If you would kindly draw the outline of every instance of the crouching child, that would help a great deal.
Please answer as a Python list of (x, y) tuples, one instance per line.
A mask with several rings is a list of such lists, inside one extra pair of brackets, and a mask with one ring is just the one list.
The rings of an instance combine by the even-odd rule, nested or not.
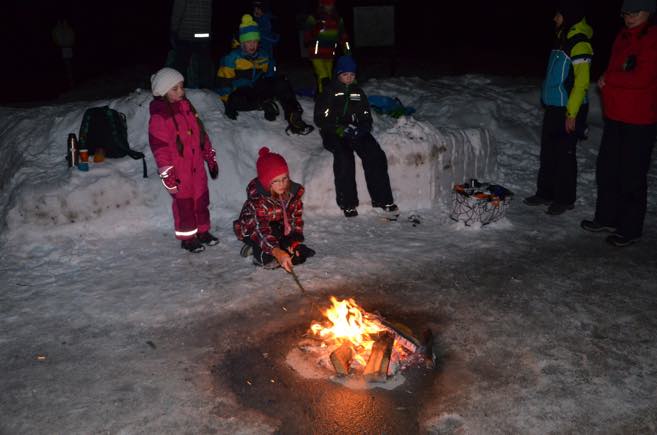
[(312, 257), (316, 252), (304, 245), (303, 222), (303, 207), (302, 198), (304, 191), (303, 186), (290, 180), (288, 166), (283, 156), (271, 152), (266, 146), (259, 150), (259, 157), (256, 163), (257, 175), (247, 186), (247, 197), (238, 219), (234, 221), (234, 230), (238, 239), (244, 243), (240, 253), (244, 258), (253, 253), (253, 264), (269, 269), (273, 269), (281, 266), (288, 272), (292, 271), (294, 265), (304, 263), (308, 257)]

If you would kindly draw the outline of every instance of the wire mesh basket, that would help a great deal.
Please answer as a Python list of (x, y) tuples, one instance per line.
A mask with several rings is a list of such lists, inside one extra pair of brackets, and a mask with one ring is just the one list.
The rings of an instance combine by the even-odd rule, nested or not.
[(452, 194), (452, 206), (450, 218), (459, 222), (463, 222), (467, 227), (478, 223), (485, 225), (503, 219), (510, 204), (513, 193), (502, 186), (488, 183), (481, 183), (473, 179), (469, 183), (459, 184), (455, 185)]

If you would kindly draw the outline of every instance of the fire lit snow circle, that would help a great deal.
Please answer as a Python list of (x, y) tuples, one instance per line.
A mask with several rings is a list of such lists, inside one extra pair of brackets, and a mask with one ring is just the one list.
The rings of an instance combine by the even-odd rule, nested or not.
[(433, 334), (427, 329), (419, 339), (408, 326), (388, 321), (380, 314), (367, 312), (352, 299), (339, 300), (332, 296), (330, 307), (322, 312), (325, 318), (320, 322), (313, 322), (301, 342), (290, 351), (286, 359), (287, 363), (303, 377), (314, 379), (329, 379), (354, 389), (379, 388), (393, 389), (404, 383), (405, 379), (401, 373), (412, 367), (435, 368), (435, 357), (433, 351)]

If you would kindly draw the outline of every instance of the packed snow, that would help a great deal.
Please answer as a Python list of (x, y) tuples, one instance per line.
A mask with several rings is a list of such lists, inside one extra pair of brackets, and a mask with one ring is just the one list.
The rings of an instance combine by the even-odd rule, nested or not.
[[(363, 85), (367, 94), (397, 96), (417, 113), (397, 119), (375, 114), (374, 134), (387, 154), (394, 196), (403, 214), (398, 222), (384, 222), (372, 212), (360, 167), (358, 177), (361, 216), (347, 221), (335, 204), (330, 153), (324, 150), (317, 132), (307, 136), (286, 136), (284, 121), (267, 122), (260, 113), (241, 113), (235, 122), (226, 118), (215, 92), (189, 89), (188, 96), (202, 116), (218, 155), (220, 178), (210, 182), (212, 228), (222, 243), (194, 256), (182, 250), (174, 238), (169, 198), (160, 183), (147, 142), (149, 91), (138, 89), (122, 98), (20, 109), (0, 107), (0, 372), (0, 433), (191, 433), (275, 433), (280, 422), (241, 403), (227, 382), (214, 378), (210, 369), (230, 347), (246, 346), (282, 326), (271, 319), (259, 326), (242, 324), (254, 309), (285, 316), (278, 322), (295, 322), (294, 315), (277, 308), (299, 298), (294, 282), (281, 270), (265, 271), (241, 257), (231, 226), (245, 198), (246, 183), (255, 176), (256, 151), (263, 145), (287, 157), (293, 179), (305, 185), (306, 240), (319, 254), (296, 269), (310, 294), (353, 296), (363, 305), (376, 300), (433, 313), (444, 322), (436, 333), (446, 353), (435, 386), (434, 401), (417, 405), (421, 429), (430, 433), (657, 432), (657, 291), (654, 283), (657, 198), (654, 170), (649, 177), (649, 202), (642, 242), (624, 250), (606, 246), (602, 238), (578, 229), (579, 220), (592, 217), (595, 200), (595, 163), (602, 125), (599, 97), (591, 91), (590, 136), (578, 147), (579, 181), (576, 209), (556, 218), (521, 204), (520, 197), (534, 193), (542, 116), (538, 84), (535, 80), (471, 75), (427, 80), (412, 77), (371, 80)], [(68, 168), (64, 158), (68, 133), (77, 132), (86, 108), (107, 105), (127, 115), (131, 148), (146, 153), (150, 177), (141, 178), (141, 162), (127, 158), (92, 164), (88, 173)], [(472, 178), (501, 184), (517, 194), (505, 219), (483, 227), (466, 227), (449, 219), (451, 186)], [(312, 120), (313, 100), (300, 97), (306, 121)], [(409, 215), (420, 215), (421, 224), (411, 225)], [(245, 329), (251, 329), (243, 344), (236, 343)]]

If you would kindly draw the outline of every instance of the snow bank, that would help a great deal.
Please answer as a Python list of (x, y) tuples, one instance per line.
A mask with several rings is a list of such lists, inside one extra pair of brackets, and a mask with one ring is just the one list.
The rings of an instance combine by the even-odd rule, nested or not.
[[(171, 225), (169, 198), (160, 185), (152, 155), (148, 146), (149, 92), (138, 90), (125, 97), (88, 103), (75, 103), (24, 110), (3, 108), (0, 124), (0, 151), (3, 156), (0, 166), (0, 224), (12, 233), (23, 231), (52, 231), (55, 227), (62, 231), (109, 231), (136, 230), (155, 225), (168, 229)], [(332, 155), (324, 150), (318, 132), (304, 137), (285, 135), (285, 121), (268, 122), (258, 113), (241, 113), (235, 122), (224, 117), (222, 106), (214, 92), (190, 90), (188, 96), (201, 114), (217, 152), (220, 168), (219, 180), (210, 182), (212, 218), (226, 222), (235, 218), (245, 198), (245, 186), (255, 175), (255, 159), (259, 148), (264, 145), (285, 156), (291, 169), (291, 177), (307, 187), (305, 203), (309, 214), (338, 214), (333, 186)], [(459, 129), (457, 123), (442, 127), (432, 116), (434, 109), (428, 106), (414, 117), (396, 119), (375, 115), (374, 133), (388, 156), (390, 177), (395, 199), (402, 209), (413, 210), (437, 207), (442, 199), (447, 199), (452, 185), (472, 177), (483, 179), (494, 179), (497, 169), (496, 150), (491, 133), (483, 125)], [(127, 115), (129, 140), (133, 149), (146, 153), (150, 178), (141, 178), (141, 163), (127, 158), (92, 164), (89, 173), (67, 168), (64, 158), (68, 133), (77, 131), (86, 108), (107, 105)], [(361, 166), (357, 165), (357, 179), (362, 212), (370, 203)], [(313, 100), (301, 98), (306, 120), (312, 121)], [(420, 94), (412, 80), (402, 82), (406, 95)], [(378, 81), (367, 92), (378, 93), (382, 90)]]

